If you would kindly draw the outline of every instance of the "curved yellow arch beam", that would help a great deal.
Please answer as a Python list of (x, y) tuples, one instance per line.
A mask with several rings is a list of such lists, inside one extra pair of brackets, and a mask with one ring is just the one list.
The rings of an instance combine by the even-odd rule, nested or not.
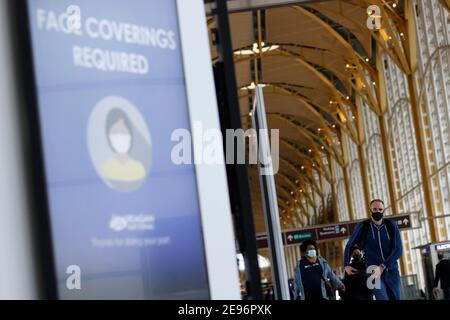
[(345, 48), (346, 49), (350, 51), (354, 51), (351, 45), (336, 32), (333, 28), (318, 17), (312, 13), (303, 8), (303, 7), (295, 5), (292, 8), (298, 11), (304, 15), (315, 21), (319, 24), (332, 36), (342, 44)]
[[(313, 104), (320, 110), (328, 114), (332, 117), (333, 121), (340, 126), (345, 126), (345, 124), (333, 113), (337, 113), (337, 111), (331, 111), (316, 101), (309, 99), (308, 94), (304, 93), (291, 89), (286, 88), (282, 86), (275, 84), (268, 83), (266, 86), (274, 90), (266, 92), (266, 94), (273, 95), (277, 95), (292, 98), (305, 105), (310, 113), (314, 115), (318, 119), (321, 126), (326, 128), (329, 124), (319, 112), (314, 108), (312, 104)], [(319, 89), (315, 91), (320, 93)], [(300, 96), (303, 95), (304, 97)]]
[(278, 206), (282, 208), (282, 210), (286, 210), (286, 211), (290, 208), (287, 204), (286, 206), (286, 201), (290, 202), (282, 196), (277, 194), (277, 198)]
[[(319, 61), (316, 62), (301, 56), (298, 56), (305, 61), (309, 63), (313, 63), (324, 68), (326, 68), (333, 72), (336, 76), (338, 78), (343, 82), (351, 83), (348, 76), (344, 74), (337, 69), (331, 65), (325, 65)], [(276, 50), (266, 52), (261, 54), (261, 59), (272, 57), (283, 57), (291, 59), (295, 61), (297, 57), (287, 55), (279, 52), (279, 49), (274, 49)], [(238, 55), (234, 60), (235, 64), (252, 60), (254, 59), (252, 55), (248, 55), (240, 57)], [(278, 43), (274, 42), (269, 45), (277, 45), (281, 48), (284, 49), (285, 46), (291, 46), (296, 44), (286, 44)], [(325, 50), (328, 52), (337, 55), (333, 51)], [(235, 52), (240, 50), (238, 48)], [(248, 48), (252, 48), (249, 45)]]
[[(313, 106), (310, 102), (303, 97), (288, 90), (277, 84), (268, 83), (264, 83), (266, 84), (266, 86), (272, 87), (281, 91), (283, 93), (281, 94), (275, 91), (273, 92), (267, 92), (268, 94), (272, 94), (286, 96), (293, 98), (298, 101), (302, 103), (312, 114), (319, 119), (321, 119), (321, 122), (323, 126), (327, 126), (327, 124), (323, 117)], [(318, 108), (323, 111), (326, 112), (331, 115), (336, 122), (337, 123), (341, 123), (343, 127), (345, 123), (343, 123), (335, 116), (328, 110), (322, 106), (317, 105)]]
[(339, 105), (341, 110), (344, 114), (347, 119), (349, 118), (346, 110), (345, 105), (349, 105), (353, 113), (355, 113), (355, 106), (348, 100), (346, 100), (344, 96), (335, 86), (324, 74), (319, 71), (312, 65), (297, 54), (281, 48), (277, 50), (284, 55), (288, 56), (294, 59), (301, 64), (312, 73), (327, 86), (330, 88), (333, 93), (334, 97), (337, 101)]
[[(286, 210), (285, 214), (280, 214), (280, 219), (282, 216), (285, 218), (284, 216), (287, 215), (291, 215), (292, 211), (290, 210), (294, 207), (288, 205), (284, 210)], [(280, 193), (282, 193), (286, 195), (287, 193), (283, 188), (278, 185), (276, 185), (276, 188), (277, 194)], [(297, 214), (295, 210), (294, 209), (294, 214), (298, 216), (297, 217), (299, 220), (300, 218)], [(293, 203), (295, 207), (295, 198), (292, 202)], [(292, 220), (288, 221), (291, 223), (292, 223)], [(281, 200), (284, 197), (280, 197)], [(290, 204), (291, 204), (290, 200), (289, 203)], [(298, 201), (297, 204), (299, 204)], [(300, 205), (299, 207), (301, 207)]]
[[(261, 59), (269, 57), (279, 56), (294, 60), (298, 63), (297, 59), (302, 59), (308, 63), (313, 63), (320, 66), (328, 69), (334, 73), (342, 82), (346, 83), (354, 89), (356, 93), (364, 99), (374, 112), (378, 114), (380, 112), (375, 108), (376, 104), (373, 99), (371, 92), (369, 90), (365, 93), (352, 82), (352, 77), (343, 74), (332, 66), (326, 66), (319, 62), (314, 62), (299, 55), (292, 56), (281, 53), (277, 50), (270, 51), (265, 53), (261, 53)], [(359, 67), (353, 71), (357, 73), (353, 75), (365, 83), (368, 88), (374, 80), (378, 84), (376, 70), (372, 68), (370, 64), (366, 63), (359, 55), (354, 63)], [(365, 77), (363, 72), (361, 72), (361, 66), (368, 71), (372, 78), (370, 83), (365, 82)], [(253, 60), (253, 56), (247, 56), (235, 59), (235, 64), (245, 61)], [(342, 62), (347, 62), (348, 59), (330, 50), (325, 50), (328, 52), (336, 55), (340, 57), (344, 61)], [(284, 49), (283, 44), (271, 43), (271, 45), (279, 45), (282, 51)], [(375, 35), (373, 31), (370, 32)], [(389, 50), (388, 47), (384, 49)], [(288, 49), (284, 51), (289, 52)], [(353, 109), (355, 108), (351, 106)]]
[(290, 199), (292, 198), (292, 200), (289, 200), (289, 204), (290, 203), (294, 201), (294, 197), (288, 192), (280, 186), (281, 185), (276, 184), (276, 188), (277, 194), (279, 193), (283, 195), (285, 198)]
[[(314, 177), (310, 177), (308, 174), (308, 170), (302, 171), (298, 171), (298, 169), (291, 164), (287, 159), (288, 158), (281, 157), (280, 158), (283, 162), (285, 164), (296, 174), (295, 178), (299, 178), (299, 180), (301, 179), (307, 184), (311, 185), (315, 192), (320, 196), (324, 196), (324, 194), (320, 187), (315, 180)], [(304, 165), (305, 170), (307, 166), (312, 172), (315, 168), (316, 167), (313, 167), (308, 164)], [(320, 175), (319, 171), (318, 174)]]
[(321, 143), (321, 147), (323, 146), (325, 150), (329, 153), (333, 155), (333, 156), (338, 162), (339, 163), (343, 163), (342, 155), (338, 153), (338, 152), (334, 147), (330, 147), (328, 141), (324, 141), (322, 137), (319, 136), (292, 122), (291, 120), (279, 115), (275, 114), (269, 114), (268, 117), (276, 117), (282, 121), (286, 121), (299, 130), (305, 135), (307, 135), (307, 136), (314, 141), (314, 139), (318, 139)]
[[(294, 208), (296, 208), (297, 207), (301, 209), (301, 213), (308, 218), (309, 218), (309, 216), (301, 201), (299, 201), (295, 202), (295, 200), (292, 202), (288, 201), (282, 196), (277, 197), (283, 201), (284, 201), (283, 204), (283, 210), (286, 210), (281, 213), (288, 214), (289, 214), (294, 211), (290, 210)], [(298, 215), (295, 209), (294, 212), (298, 219), (301, 219), (301, 216)]]
[[(307, 197), (304, 199), (309, 200), (308, 203), (317, 210), (317, 206), (313, 199), (312, 200), (307, 191), (308, 190), (307, 186), (310, 185), (312, 189), (312, 191), (320, 196), (321, 195), (320, 191), (316, 190), (315, 191), (314, 184), (309, 183), (301, 178), (301, 176), (300, 175), (298, 181), (303, 183), (303, 184), (299, 186), (295, 186), (295, 189), (296, 193), (300, 198), (300, 196)], [(287, 161), (285, 159), (281, 159), (294, 174), (298, 174), (298, 173), (294, 167)], [(298, 187), (302, 188), (302, 190), (306, 190), (303, 192), (297, 192)]]
[[(340, 110), (348, 120), (349, 118), (346, 110), (345, 105), (349, 105), (352, 110), (352, 114), (356, 114), (356, 107), (346, 99), (343, 95), (327, 77), (320, 72), (313, 66), (309, 63), (297, 55), (293, 53), (286, 50), (278, 50), (283, 53), (290, 56), (294, 56), (297, 60), (300, 63), (312, 72), (325, 84), (331, 89), (337, 101), (340, 106)], [(309, 17), (321, 25), (325, 30), (342, 44), (350, 54), (352, 56), (357, 56), (353, 49), (351, 45), (343, 38), (329, 25), (321, 19), (312, 13), (299, 6), (293, 6), (293, 8), (299, 11), (303, 14)], [(348, 126), (348, 121), (346, 124), (354, 137), (357, 137), (356, 133), (351, 126)]]
[[(294, 93), (282, 87), (275, 85), (267, 84), (279, 90), (283, 93), (282, 95), (291, 97), (299, 101), (309, 109), (314, 115), (318, 116), (323, 120), (321, 121), (324, 127), (327, 128), (329, 124), (324, 120), (322, 115), (305, 99), (297, 94)], [(340, 120), (337, 116), (319, 104), (315, 104), (318, 108), (324, 112), (328, 113), (339, 126), (343, 128), (350, 137), (355, 141), (357, 141), (357, 134), (355, 129), (348, 126), (348, 121), (344, 122)], [(273, 92), (267, 92), (267, 94), (280, 95), (276, 90)], [(346, 117), (348, 120), (348, 115)]]
[[(302, 153), (293, 146), (289, 144), (287, 140), (285, 138), (281, 138), (279, 143), (282, 143), (287, 147), (293, 151), (298, 157), (304, 160), (305, 160), (305, 166), (311, 167), (313, 167), (309, 165), (309, 163), (312, 159), (307, 157), (307, 156)], [(331, 182), (331, 176), (327, 169), (323, 164), (322, 162), (318, 163), (315, 163), (315, 169), (317, 166), (317, 169), (326, 179), (330, 184)]]
[[(329, 124), (325, 120), (321, 114), (312, 106), (311, 101), (309, 101), (300, 95), (300, 93), (294, 90), (288, 90), (278, 84), (270, 83), (264, 83), (267, 87), (271, 87), (275, 90), (272, 92), (266, 90), (265, 93), (267, 95), (277, 95), (284, 96), (292, 98), (306, 106), (309, 111), (316, 117), (324, 128), (327, 128)], [(335, 123), (339, 124), (343, 129), (352, 139), (356, 144), (358, 140), (356, 132), (355, 130), (350, 130), (345, 122), (341, 121), (338, 117), (323, 106), (322, 107), (319, 103), (313, 102), (317, 107), (320, 110), (330, 115)], [(253, 96), (249, 94), (246, 94), (239, 96), (240, 99), (245, 98)]]
[[(283, 187), (284, 187), (292, 191), (294, 193), (290, 196), (293, 197), (293, 200), (295, 204), (295, 200), (299, 200), (301, 196), (300, 197), (300, 193), (296, 192), (297, 191), (297, 187), (290, 182), (287, 178), (282, 176), (275, 177), (276, 181), (278, 178), (277, 185), (278, 185), (284, 189)], [(306, 201), (307, 201), (309, 205), (315, 208), (316, 207), (312, 199), (305, 193), (303, 196)], [(289, 192), (285, 190), (286, 192), (290, 194)], [(290, 189), (293, 188), (293, 191)]]
[[(329, 13), (335, 14), (340, 16), (344, 19), (351, 22), (360, 28), (370, 33), (370, 35), (391, 58), (395, 61), (397, 65), (401, 65), (400, 61), (397, 55), (397, 52), (389, 48), (387, 44), (387, 36), (383, 37), (384, 33), (378, 31), (376, 32), (367, 28), (367, 26), (363, 22), (355, 20), (348, 15), (344, 15), (328, 7), (324, 7), (314, 4), (310, 4), (310, 6), (324, 14)], [(360, 1), (354, 2), (348, 1), (344, 1), (345, 3), (349, 3), (355, 6), (359, 7), (363, 10), (366, 11), (369, 6), (374, 4), (373, 1)], [(369, 71), (372, 76), (376, 73), (374, 69), (368, 64), (355, 52), (355, 56), (360, 62), (364, 63), (365, 69)], [(390, 10), (389, 15), (391, 19), (394, 18), (397, 22), (401, 21), (400, 16), (394, 11)], [(341, 36), (338, 34), (333, 34), (333, 36)], [(391, 9), (388, 5), (387, 10)]]
[[(351, 45), (338, 33), (329, 25), (324, 21), (312, 13), (299, 6), (294, 6), (296, 10), (301, 12), (317, 22), (319, 24), (332, 36), (340, 42), (344, 47), (348, 49), (356, 65), (364, 65), (366, 69), (374, 80), (377, 79), (376, 73), (353, 49)], [(381, 41), (382, 46), (385, 51), (404, 71), (408, 71), (408, 66), (405, 65), (406, 61), (405, 55), (404, 55), (402, 50), (400, 50), (398, 45), (394, 39), (394, 52), (391, 50)], [(381, 109), (376, 102), (371, 91), (367, 89), (368, 101), (369, 105), (375, 113), (380, 114)], [(364, 75), (365, 74), (358, 69), (359, 79), (366, 82)], [(381, 10), (383, 15), (385, 15), (385, 19), (389, 19), (386, 15), (385, 10)], [(366, 88), (370, 88), (371, 84), (366, 84)], [(354, 115), (356, 109), (352, 109)], [(389, 22), (386, 27), (390, 28)], [(393, 34), (391, 28), (389, 33)], [(361, 95), (360, 89), (358, 90), (360, 95)], [(352, 136), (352, 140), (356, 141)], [(379, 84), (379, 81), (375, 82)]]
[[(299, 194), (300, 193), (296, 191), (299, 187), (303, 189), (305, 189), (305, 186), (309, 185), (309, 182), (304, 179), (304, 178), (300, 176), (296, 176), (292, 175), (286, 171), (286, 168), (280, 166), (280, 169), (277, 174), (284, 176), (289, 179), (289, 178), (293, 178), (298, 181), (300, 185), (298, 186), (290, 181), (289, 185), (294, 191), (295, 189), (295, 194)], [(287, 161), (283, 159), (282, 161)], [(293, 171), (290, 173), (294, 173)]]
[[(302, 203), (300, 202), (296, 204), (298, 205), (297, 206), (300, 210), (303, 215), (304, 216), (309, 219), (309, 215), (307, 211), (304, 207)], [(301, 216), (298, 215), (296, 211), (297, 210), (294, 210), (296, 214), (299, 221), (299, 222), (303, 222), (301, 220)]]
[[(305, 132), (306, 130), (296, 125), (287, 119), (280, 117), (276, 115), (268, 115), (271, 116), (277, 116), (277, 118), (287, 123), (298, 130), (299, 134), (300, 133), (311, 143), (312, 147), (317, 155), (319, 155), (323, 152), (318, 149), (317, 144), (314, 140), (309, 134)], [(327, 144), (325, 144), (325, 148), (340, 165), (344, 167), (345, 163), (341, 156), (337, 155), (329, 148)], [(321, 160), (320, 155), (316, 158)]]
[(321, 196), (324, 196), (323, 192), (316, 183), (315, 180), (311, 180), (311, 179), (307, 174), (307, 173), (300, 172), (287, 160), (283, 157), (280, 157), (281, 163), (283, 163), (283, 165), (287, 166), (292, 173), (296, 175), (293, 176), (296, 180), (302, 181), (305, 185), (311, 185), (314, 191)]
[(303, 190), (305, 188), (305, 192), (299, 193), (301, 192), (296, 192), (299, 187), (294, 184), (290, 181), (288, 177), (287, 177), (281, 172), (279, 172), (279, 177), (278, 177), (278, 173), (275, 177), (275, 179), (282, 179), (285, 184), (286, 182), (286, 187), (292, 188), (294, 195), (294, 201), (299, 199), (299, 198), (303, 196), (312, 207), (317, 208), (317, 206), (314, 202), (309, 195), (307, 191), (307, 186), (305, 185), (301, 186)]
[[(328, 180), (327, 181), (331, 183), (332, 179), (331, 171), (323, 171), (324, 167), (325, 169), (327, 167), (324, 165), (321, 157), (313, 158), (309, 158), (305, 155), (303, 155), (299, 150), (299, 154), (301, 154), (304, 159), (308, 162), (309, 161), (316, 160), (314, 161), (313, 162), (314, 166), (310, 165), (307, 163), (306, 162), (305, 167), (309, 167), (312, 171), (312, 168), (316, 168), (317, 167), (321, 172), (321, 169), (326, 176), (324, 177)], [(283, 138), (281, 139), (288, 141), (286, 142), (291, 142), (291, 139)], [(329, 155), (331, 159), (331, 155), (330, 154), (326, 154)], [(292, 141), (295, 142), (293, 139)]]

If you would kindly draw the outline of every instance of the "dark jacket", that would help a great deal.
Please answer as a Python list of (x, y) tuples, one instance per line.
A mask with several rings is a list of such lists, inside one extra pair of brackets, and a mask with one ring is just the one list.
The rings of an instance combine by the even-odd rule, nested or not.
[(368, 276), (366, 273), (366, 263), (364, 258), (358, 261), (352, 260), (349, 265), (358, 271), (358, 273), (353, 275), (349, 275), (345, 272), (344, 280), (344, 284), (346, 288), (345, 292), (341, 293), (342, 298), (345, 300), (371, 300), (372, 296), (372, 292), (368, 289), (367, 284), (367, 280)]
[(434, 287), (437, 287), (439, 280), (441, 289), (450, 288), (450, 260), (442, 259), (436, 266), (436, 275), (434, 281)]

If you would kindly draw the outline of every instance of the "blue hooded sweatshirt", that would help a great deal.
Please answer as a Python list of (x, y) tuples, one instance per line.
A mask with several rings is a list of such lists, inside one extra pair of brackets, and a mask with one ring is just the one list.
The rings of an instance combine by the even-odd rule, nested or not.
[[(382, 226), (376, 226), (371, 220), (365, 240), (365, 249), (364, 247), (366, 262), (366, 267), (373, 265), (379, 266), (379, 265), (384, 264), (388, 270), (398, 270), (398, 264), (397, 260), (401, 257), (403, 252), (401, 236), (398, 227), (395, 223), (392, 223), (394, 230), (394, 238), (392, 244), (386, 225), (387, 222), (383, 221)], [(356, 227), (346, 246), (344, 256), (344, 266), (348, 266), (350, 259), (350, 250), (356, 243), (359, 238), (363, 228), (363, 222), (356, 225)]]

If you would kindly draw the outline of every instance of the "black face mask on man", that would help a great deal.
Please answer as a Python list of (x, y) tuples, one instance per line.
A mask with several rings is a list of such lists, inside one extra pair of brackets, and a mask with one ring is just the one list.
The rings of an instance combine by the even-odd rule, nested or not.
[(383, 217), (383, 212), (379, 212), (373, 211), (370, 213), (372, 214), (372, 218), (376, 221), (380, 221)]

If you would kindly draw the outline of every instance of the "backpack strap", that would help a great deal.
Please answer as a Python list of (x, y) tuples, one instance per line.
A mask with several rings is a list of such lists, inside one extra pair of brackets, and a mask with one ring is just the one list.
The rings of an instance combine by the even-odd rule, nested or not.
[(361, 232), (355, 244), (357, 245), (364, 250), (365, 245), (365, 241), (367, 234), (369, 230), (370, 224), (370, 219), (368, 219), (362, 222), (362, 227)]
[(390, 243), (391, 249), (393, 249), (395, 245), (395, 235), (394, 222), (389, 219), (384, 218), (385, 222), (385, 223), (388, 234), (390, 238)]

